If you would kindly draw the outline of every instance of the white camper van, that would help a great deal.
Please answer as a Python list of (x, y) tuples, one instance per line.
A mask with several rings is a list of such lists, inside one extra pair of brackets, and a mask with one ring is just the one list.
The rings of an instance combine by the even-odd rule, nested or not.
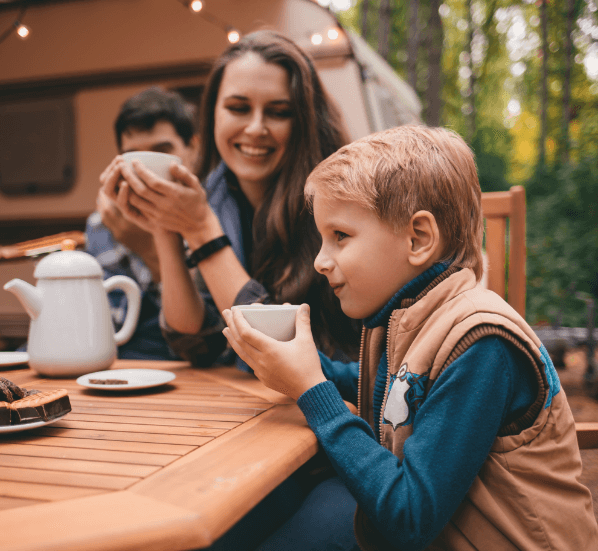
[[(353, 139), (386, 128), (419, 120), (421, 107), (416, 95), (360, 37), (342, 29), (333, 13), (311, 0), (204, 0), (201, 12), (194, 13), (186, 0), (41, 0), (34, 2), (3, 0), (0, 4), (0, 32), (10, 27), (28, 5), (22, 21), (31, 31), (24, 41), (14, 33), (0, 44), (0, 246), (70, 230), (84, 230), (85, 219), (94, 209), (99, 175), (116, 152), (112, 125), (120, 106), (128, 97), (153, 84), (179, 90), (189, 101), (198, 101), (213, 60), (228, 46), (228, 33), (233, 29), (243, 34), (265, 27), (285, 33), (313, 56), (322, 81), (341, 108)], [(0, 261), (0, 343), (27, 336), (28, 317), (14, 297), (1, 289), (2, 285), (15, 276), (33, 283), (34, 259)]]

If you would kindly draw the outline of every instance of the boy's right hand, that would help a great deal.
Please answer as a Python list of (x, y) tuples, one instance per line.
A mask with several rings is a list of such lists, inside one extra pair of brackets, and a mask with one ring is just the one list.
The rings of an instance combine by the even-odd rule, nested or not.
[(327, 380), (322, 371), (319, 356), (312, 336), (308, 304), (303, 304), (296, 314), (296, 335), (293, 340), (286, 342), (277, 341), (252, 328), (239, 310), (223, 310), (223, 316), (228, 326), (223, 332), (236, 353), (253, 369), (260, 381), (270, 388), (297, 400), (303, 393), (319, 383)]

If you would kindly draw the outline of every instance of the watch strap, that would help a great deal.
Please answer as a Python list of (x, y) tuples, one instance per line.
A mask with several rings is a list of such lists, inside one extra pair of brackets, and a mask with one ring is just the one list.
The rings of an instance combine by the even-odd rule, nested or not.
[(186, 260), (186, 265), (190, 268), (195, 267), (198, 263), (227, 246), (231, 245), (230, 239), (225, 234), (206, 243), (197, 249), (190, 253)]

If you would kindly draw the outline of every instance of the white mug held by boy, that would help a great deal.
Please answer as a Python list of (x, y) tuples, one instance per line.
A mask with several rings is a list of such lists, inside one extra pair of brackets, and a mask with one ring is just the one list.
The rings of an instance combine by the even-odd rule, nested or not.
[[(481, 287), (483, 224), (480, 187), (472, 151), (454, 131), (420, 126), (402, 126), (372, 135), (345, 146), (319, 164), (310, 175), (304, 191), (323, 241), (314, 268), (327, 278), (347, 316), (364, 321), (359, 368), (320, 356), (311, 335), (308, 305), (302, 305), (296, 316), (296, 338), (288, 342), (278, 342), (251, 328), (240, 312), (224, 311), (225, 335), (233, 348), (265, 385), (295, 399), (342, 481), (357, 502), (354, 531), (361, 549), (444, 550), (598, 550), (598, 531), (589, 490), (579, 482), (581, 463), (573, 418), (547, 351), (529, 326), (501, 297)], [(357, 403), (358, 415), (351, 414), (340, 393)]]

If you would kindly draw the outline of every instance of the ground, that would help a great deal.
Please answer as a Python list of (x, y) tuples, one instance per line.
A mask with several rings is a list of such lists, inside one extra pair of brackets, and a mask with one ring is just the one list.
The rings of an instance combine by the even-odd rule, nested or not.
[[(576, 422), (598, 422), (598, 400), (591, 397), (584, 376), (587, 366), (585, 351), (580, 349), (576, 349), (568, 352), (565, 356), (565, 368), (558, 370), (559, 377), (568, 399), (574, 418)], [(592, 494), (595, 514), (598, 519), (598, 449), (581, 450), (583, 469), (581, 481), (589, 488)]]

